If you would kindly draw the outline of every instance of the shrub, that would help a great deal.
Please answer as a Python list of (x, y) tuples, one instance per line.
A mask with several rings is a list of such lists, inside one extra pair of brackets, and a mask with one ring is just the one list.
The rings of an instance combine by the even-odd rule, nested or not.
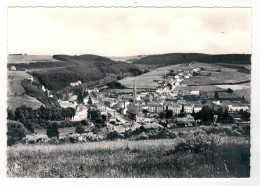
[(59, 138), (59, 132), (57, 123), (55, 122), (56, 123), (52, 123), (47, 126), (46, 135), (47, 133), (48, 138), (56, 137)]
[(116, 131), (112, 131), (107, 134), (107, 139), (111, 140), (115, 140), (116, 139), (121, 138), (121, 134), (120, 136), (119, 133)]
[(88, 124), (87, 120), (82, 120), (81, 123), (83, 126), (87, 126)]
[(9, 146), (13, 145), (17, 142), (22, 140), (26, 135), (26, 131), (22, 123), (21, 123), (14, 121), (8, 121), (7, 124), (7, 145)]
[(81, 134), (85, 132), (85, 128), (81, 125), (77, 125), (79, 126), (76, 126), (75, 131), (76, 133)]

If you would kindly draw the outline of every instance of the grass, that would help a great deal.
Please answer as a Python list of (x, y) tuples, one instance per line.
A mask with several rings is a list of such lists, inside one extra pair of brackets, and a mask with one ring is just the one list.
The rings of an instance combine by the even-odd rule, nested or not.
[[(188, 177), (249, 177), (250, 173), (250, 145), (249, 140), (243, 137), (210, 135), (204, 133), (198, 135), (195, 131), (182, 138), (178, 137), (174, 139), (148, 140), (135, 141), (123, 140), (112, 141), (92, 142), (72, 144), (62, 144), (58, 145), (42, 144), (30, 145), (20, 144), (15, 146), (9, 147), (7, 151), (8, 157), (8, 161), (7, 177), (14, 177), (103, 177), (107, 178), (114, 177)], [(14, 172), (11, 167), (15, 161), (21, 162), (23, 168), (21, 172)]]
[(7, 76), (8, 74), (8, 79), (7, 100), (7, 104), (9, 108), (14, 110), (18, 107), (24, 105), (30, 106), (30, 107), (34, 108), (38, 108), (43, 104), (36, 99), (36, 98), (26, 95), (24, 95), (25, 91), (21, 84), (22, 80), (27, 78), (31, 76), (24, 71), (8, 71)]
[(185, 71), (188, 70), (193, 70), (187, 65), (189, 64), (180, 64), (176, 65), (172, 65), (158, 68), (147, 73), (143, 74), (139, 76), (134, 77), (130, 77), (120, 80), (119, 82), (123, 85), (129, 88), (133, 88), (136, 82), (136, 87), (139, 88), (153, 88), (151, 89), (157, 88), (158, 84), (159, 83), (154, 82), (154, 80), (163, 80), (163, 76), (168, 73), (172, 69), (177, 72), (179, 70)]

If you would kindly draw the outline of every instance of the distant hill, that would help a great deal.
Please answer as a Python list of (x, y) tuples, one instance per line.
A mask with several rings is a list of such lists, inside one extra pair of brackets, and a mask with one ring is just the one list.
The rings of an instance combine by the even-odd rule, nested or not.
[(51, 90), (58, 90), (70, 85), (71, 82), (76, 82), (80, 80), (83, 83), (88, 83), (88, 82), (100, 80), (110, 75), (122, 75), (125, 73), (133, 73), (140, 72), (139, 68), (135, 65), (122, 62), (116, 62), (108, 58), (100, 56), (87, 54), (85, 55), (76, 56), (62, 55), (54, 55), (53, 58), (62, 61), (71, 63), (63, 67), (49, 69), (45, 69), (38, 71), (33, 72), (33, 75), (37, 77), (41, 83)]
[(218, 55), (214, 55), (198, 53), (169, 53), (167, 54), (151, 55), (138, 59), (134, 60), (133, 63), (138, 64), (147, 64), (161, 66), (171, 65), (176, 64), (183, 63), (187, 63), (195, 61), (209, 63), (217, 63), (238, 64), (251, 64), (251, 55), (249, 54), (232, 54)]

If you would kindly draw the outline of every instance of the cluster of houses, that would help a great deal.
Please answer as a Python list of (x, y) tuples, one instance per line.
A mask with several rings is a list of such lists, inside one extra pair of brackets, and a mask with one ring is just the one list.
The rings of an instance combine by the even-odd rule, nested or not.
[[(108, 88), (108, 91), (100, 91), (96, 88), (88, 91), (90, 96), (93, 92), (96, 96), (92, 101), (92, 107), (95, 109), (100, 111), (102, 115), (106, 116), (107, 120), (106, 122), (107, 126), (110, 130), (125, 131), (142, 125), (145, 127), (162, 127), (162, 123), (166, 118), (159, 117), (164, 113), (171, 110), (175, 119), (174, 123), (186, 123), (186, 126), (190, 126), (195, 123), (199, 122), (194, 119), (191, 113), (198, 113), (203, 107), (205, 105), (218, 108), (223, 107), (227, 108), (229, 112), (237, 112), (241, 110), (245, 111), (249, 111), (249, 105), (237, 102), (227, 102), (218, 100), (208, 101), (202, 104), (201, 100), (203, 92), (193, 89), (186, 84), (186, 80), (192, 77), (192, 74), (201, 72), (199, 68), (193, 68), (193, 71), (183, 71), (179, 70), (173, 74), (172, 71), (161, 80), (156, 80), (158, 83), (158, 88), (154, 90), (142, 89), (137, 91), (136, 86), (134, 86), (133, 90), (129, 92), (114, 92)], [(83, 106), (79, 107), (77, 103), (77, 99), (76, 95), (70, 95), (70, 97), (66, 104), (64, 100), (61, 106), (71, 106), (77, 109), (78, 114), (77, 119), (81, 119), (87, 116), (87, 107)], [(89, 95), (83, 99), (84, 105), (88, 105)], [(81, 80), (70, 84), (72, 86), (77, 86), (81, 84)], [(187, 96), (198, 98), (192, 101), (184, 96)], [(184, 117), (178, 117), (182, 110), (183, 110), (185, 114)]]

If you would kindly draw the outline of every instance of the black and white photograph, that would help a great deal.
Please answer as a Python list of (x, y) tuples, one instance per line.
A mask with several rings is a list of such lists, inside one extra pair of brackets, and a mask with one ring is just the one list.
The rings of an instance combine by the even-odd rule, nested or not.
[(8, 7), (7, 14), (7, 74), (7, 94), (6, 123), (2, 123), (6, 128), (6, 177), (11, 178), (251, 178), (251, 125), (251, 84), (252, 32), (252, 7), (72, 7)]

